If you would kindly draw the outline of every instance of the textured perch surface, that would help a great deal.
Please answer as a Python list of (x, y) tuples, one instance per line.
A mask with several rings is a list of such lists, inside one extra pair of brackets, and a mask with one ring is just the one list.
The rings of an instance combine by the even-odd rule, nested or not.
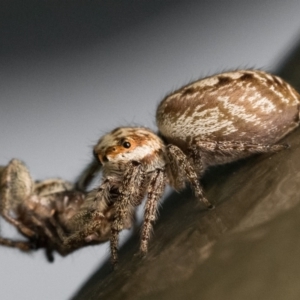
[[(300, 185), (300, 130), (298, 129), (282, 141), (290, 144), (292, 148), (273, 155), (259, 156), (233, 164), (216, 168), (209, 171), (203, 181), (207, 198), (217, 206), (213, 211), (205, 211), (189, 191), (179, 194), (172, 194), (164, 203), (159, 213), (160, 217), (154, 228), (154, 235), (150, 242), (149, 254), (144, 259), (133, 255), (138, 251), (139, 241), (139, 234), (134, 235), (120, 251), (120, 262), (118, 270), (112, 272), (109, 262), (100, 268), (84, 285), (73, 299), (131, 299), (225, 299), (300, 299), (300, 262), (299, 258), (300, 248), (299, 230), (300, 226), (300, 199), (298, 190)], [(300, 56), (298, 48), (278, 74), (300, 90)]]

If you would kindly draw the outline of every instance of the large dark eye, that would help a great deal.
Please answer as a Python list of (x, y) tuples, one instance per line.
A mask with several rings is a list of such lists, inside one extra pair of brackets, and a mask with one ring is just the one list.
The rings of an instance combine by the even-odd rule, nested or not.
[(124, 143), (122, 144), (124, 148), (130, 148), (131, 146), (131, 144), (129, 142), (125, 141), (126, 142), (122, 142)]

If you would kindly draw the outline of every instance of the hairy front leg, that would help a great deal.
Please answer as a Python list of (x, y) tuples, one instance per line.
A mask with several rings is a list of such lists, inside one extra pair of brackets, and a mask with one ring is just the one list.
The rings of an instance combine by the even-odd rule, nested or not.
[(107, 219), (102, 213), (98, 211), (93, 211), (95, 212), (90, 212), (82, 213), (78, 222), (74, 221), (76, 226), (84, 220), (86, 224), (81, 226), (82, 228), (74, 231), (71, 235), (63, 239), (63, 250), (67, 252), (71, 252), (76, 249), (83, 245), (85, 245), (93, 241), (101, 242), (105, 242), (109, 240), (110, 231), (111, 225), (111, 221)]
[(134, 161), (127, 164), (127, 168), (125, 172), (122, 184), (119, 190), (119, 195), (114, 205), (115, 209), (115, 214), (111, 229), (110, 243), (111, 255), (111, 259), (113, 266), (116, 266), (118, 261), (118, 236), (120, 231), (124, 229), (124, 222), (128, 217), (128, 215), (131, 210), (131, 206), (134, 201), (131, 197), (137, 194), (135, 190), (141, 188), (136, 184), (137, 182), (136, 177), (140, 175), (141, 169), (141, 164)]
[(166, 177), (165, 170), (157, 169), (154, 173), (149, 183), (148, 190), (148, 195), (145, 208), (144, 221), (141, 234), (141, 240), (140, 251), (143, 255), (147, 253), (148, 248), (148, 244), (152, 228), (152, 225), (156, 219), (157, 211), (158, 201), (161, 197), (164, 191), (166, 184)]
[(85, 200), (79, 211), (68, 221), (68, 224), (70, 235), (66, 236), (63, 234), (59, 234), (63, 242), (63, 246), (67, 252), (71, 252), (81, 246), (93, 241), (100, 242), (104, 242), (108, 240), (111, 232), (112, 216), (115, 213), (111, 203), (110, 204), (111, 198), (110, 189), (113, 185), (107, 177), (98, 188), (93, 190), (86, 195)]

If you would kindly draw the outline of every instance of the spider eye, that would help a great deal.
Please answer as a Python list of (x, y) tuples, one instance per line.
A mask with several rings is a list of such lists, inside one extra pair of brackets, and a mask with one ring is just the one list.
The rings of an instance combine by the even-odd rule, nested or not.
[(131, 146), (131, 144), (129, 142), (125, 141), (126, 142), (122, 142), (124, 143), (122, 144), (124, 148), (130, 148)]

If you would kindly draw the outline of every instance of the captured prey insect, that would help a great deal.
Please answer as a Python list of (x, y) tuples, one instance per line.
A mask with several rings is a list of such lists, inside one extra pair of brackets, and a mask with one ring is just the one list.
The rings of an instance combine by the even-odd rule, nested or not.
[[(53, 252), (55, 251), (64, 256), (77, 249), (89, 245), (98, 244), (109, 240), (112, 220), (114, 213), (114, 206), (103, 205), (104, 201), (100, 201), (100, 205), (94, 206), (97, 204), (87, 198), (85, 193), (74, 189), (74, 185), (61, 179), (50, 179), (34, 183), (27, 168), (20, 160), (14, 159), (5, 167), (0, 167), (0, 214), (8, 222), (16, 227), (26, 240), (16, 240), (0, 237), (0, 245), (14, 247), (27, 252), (42, 248), (45, 249), (48, 260), (53, 261)], [(71, 236), (79, 230), (84, 236), (79, 242), (66, 245), (69, 237), (73, 237)], [(124, 222), (124, 228), (129, 228), (132, 222)]]
[[(250, 70), (241, 70), (216, 75), (189, 84), (165, 97), (157, 108), (156, 120), (159, 131), (158, 136), (149, 129), (140, 127), (120, 127), (103, 136), (94, 147), (94, 153), (99, 165), (94, 161), (87, 167), (78, 184), (79, 188), (85, 185), (102, 167), (103, 179), (98, 189), (91, 192), (94, 198), (94, 203), (98, 203), (99, 207), (107, 205), (115, 208), (111, 222), (110, 243), (112, 264), (117, 265), (118, 233), (128, 226), (128, 221), (142, 200), (146, 196), (144, 219), (141, 234), (140, 253), (147, 253), (152, 225), (156, 218), (157, 206), (167, 184), (179, 191), (185, 187), (186, 182), (190, 183), (198, 199), (208, 208), (214, 207), (204, 196), (199, 180), (209, 166), (227, 163), (258, 153), (273, 153), (288, 147), (277, 142), (299, 125), (299, 108), (300, 96), (291, 86), (280, 78), (262, 71)], [(84, 232), (79, 231), (68, 238), (68, 244), (78, 243), (85, 238)], [(85, 225), (90, 235), (96, 224)]]

